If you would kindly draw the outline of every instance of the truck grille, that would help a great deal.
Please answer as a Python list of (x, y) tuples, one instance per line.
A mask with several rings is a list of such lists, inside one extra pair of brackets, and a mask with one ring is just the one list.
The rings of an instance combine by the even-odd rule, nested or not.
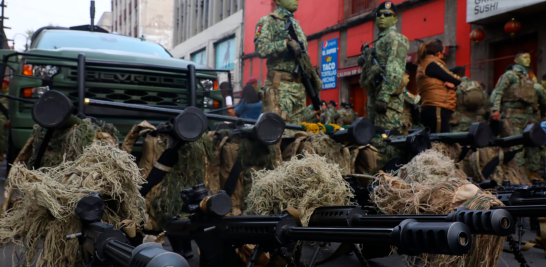
[[(90, 68), (86, 72), (86, 83), (97, 83), (104, 84), (105, 87), (87, 87), (85, 91), (85, 97), (95, 99), (125, 103), (158, 106), (187, 106), (188, 102), (188, 93), (186, 89), (186, 79), (181, 75), (151, 74), (146, 74), (123, 72), (96, 70)], [(76, 87), (77, 77), (77, 72), (76, 68), (65, 69), (65, 78), (61, 86), (53, 85), (51, 89), (62, 92), (75, 102), (76, 107), (79, 101)], [(19, 112), (29, 112), (32, 108), (32, 104), (24, 103), (19, 103)], [(197, 91), (197, 106), (202, 108), (204, 95), (203, 91)], [(65, 82), (73, 83), (73, 86), (67, 87)]]

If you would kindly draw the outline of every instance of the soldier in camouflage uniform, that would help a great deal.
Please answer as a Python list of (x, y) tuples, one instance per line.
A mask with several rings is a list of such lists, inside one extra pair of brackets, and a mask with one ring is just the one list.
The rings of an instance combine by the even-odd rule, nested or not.
[(411, 92), (407, 91), (407, 86), (410, 80), (410, 76), (406, 69), (406, 71), (404, 74), (402, 83), (403, 89), (403, 94), (400, 95), (403, 99), (403, 130), (401, 134), (407, 135), (409, 130), (413, 128), (413, 119), (412, 112), (415, 108), (415, 107), (419, 105), (420, 100), (420, 96), (414, 96)]
[(339, 115), (336, 109), (337, 105), (337, 104), (335, 101), (331, 100), (328, 103), (328, 110), (326, 111), (325, 120), (324, 124), (335, 124), (337, 121), (339, 117)]
[[(516, 63), (512, 68), (502, 75), (491, 97), (492, 111), (491, 119), (496, 120), (502, 120), (502, 125), (501, 136), (504, 137), (522, 134), (523, 130), (532, 120), (532, 115), (533, 111), (532, 104), (539, 100), (535, 91), (534, 83), (527, 73), (527, 69), (530, 65), (531, 59), (529, 52), (518, 52), (515, 58)], [(519, 166), (525, 171), (524, 166), (525, 166), (524, 153), (522, 152), (516, 155), (516, 159)], [(518, 149), (522, 147), (517, 147), (513, 149)]]
[(302, 117), (301, 122), (310, 123), (317, 123), (319, 122), (318, 115), (316, 114), (312, 105), (310, 105), (306, 108), (305, 108), (302, 114)]
[[(539, 170), (543, 170), (544, 164), (542, 159), (541, 161), (541, 156), (544, 160), (546, 150), (543, 149), (543, 147), (527, 147), (525, 150), (525, 158), (527, 162), (526, 166), (527, 166), (529, 172), (533, 173), (537, 173)], [(542, 117), (545, 114), (546, 104), (544, 89), (541, 84), (535, 82), (534, 87), (537, 101), (533, 103), (533, 114), (531, 120), (532, 123), (541, 125)]]
[(487, 93), (483, 89), (480, 83), (472, 81), (465, 77), (466, 69), (460, 66), (452, 69), (450, 71), (462, 78), (461, 83), (457, 88), (456, 92), (457, 96), (457, 104), (456, 109), (452, 116), (450, 122), (453, 132), (466, 132), (470, 129), (470, 125), (475, 122), (484, 122), (487, 120), (486, 115), (489, 108), (489, 102)]
[[(367, 89), (368, 102), (367, 107), (368, 117), (377, 125), (389, 129), (394, 129), (404, 132), (403, 106), (403, 91), (402, 80), (406, 65), (407, 52), (409, 48), (409, 42), (407, 38), (398, 32), (395, 25), (397, 21), (397, 10), (395, 5), (391, 1), (387, 1), (380, 4), (377, 8), (375, 13), (376, 17), (376, 24), (380, 32), (378, 38), (375, 42), (374, 47), (370, 49), (366, 49), (367, 45), (363, 46), (363, 54), (359, 59), (359, 65), (362, 66), (362, 72), (360, 80), (361, 86)], [(374, 64), (373, 58), (376, 59), (379, 65)]]
[(353, 104), (349, 104), (349, 109), (352, 114), (352, 119), (353, 121), (357, 119), (358, 117), (359, 119), (359, 116), (357, 112), (355, 111), (354, 110), (354, 106)]
[[(263, 112), (273, 112), (279, 114), (288, 123), (297, 124), (301, 122), (304, 111), (306, 107), (306, 96), (305, 89), (301, 82), (301, 77), (294, 74), (298, 63), (310, 77), (316, 91), (320, 92), (321, 83), (315, 71), (306, 71), (311, 63), (308, 56), (304, 52), (298, 42), (290, 37), (289, 33), (286, 29), (287, 24), (292, 23), (299, 41), (302, 42), (305, 52), (307, 49), (307, 39), (305, 34), (301, 28), (298, 21), (294, 19), (294, 13), (298, 7), (298, 0), (275, 0), (277, 7), (275, 11), (267, 16), (261, 18), (257, 24), (254, 42), (255, 42), (255, 50), (260, 58), (267, 58), (267, 78), (264, 84), (265, 92), (263, 99)], [(302, 61), (305, 65), (301, 66)]]
[(350, 109), (350, 105), (347, 103), (341, 103), (341, 108), (337, 112), (339, 116), (338, 117), (336, 124), (339, 125), (350, 125), (354, 120), (353, 116), (353, 112)]

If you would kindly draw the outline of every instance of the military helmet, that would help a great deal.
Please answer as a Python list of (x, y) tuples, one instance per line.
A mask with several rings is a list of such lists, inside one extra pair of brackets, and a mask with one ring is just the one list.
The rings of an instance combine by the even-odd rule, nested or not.
[(337, 103), (335, 101), (331, 100), (327, 102), (329, 103), (327, 104), (333, 105), (331, 106), (337, 107)]
[(375, 11), (375, 13), (376, 13), (381, 10), (390, 10), (396, 14), (398, 13), (397, 10), (396, 6), (393, 2), (389, 1), (385, 1), (378, 5), (378, 6)]

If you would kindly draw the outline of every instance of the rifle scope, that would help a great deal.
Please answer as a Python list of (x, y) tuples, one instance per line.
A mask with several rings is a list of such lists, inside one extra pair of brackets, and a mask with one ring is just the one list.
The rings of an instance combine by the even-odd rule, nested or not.
[(37, 124), (46, 129), (53, 129), (68, 128), (79, 122), (79, 118), (76, 117), (78, 111), (73, 105), (72, 101), (65, 95), (57, 91), (46, 91), (34, 104), (32, 111), (32, 118)]
[[(281, 117), (273, 113), (265, 113), (260, 116), (258, 120), (244, 119), (209, 113), (204, 114), (207, 119), (233, 122), (241, 124), (253, 124), (253, 127), (248, 127), (244, 132), (252, 132), (261, 141), (267, 144), (274, 144), (279, 141), (285, 128), (296, 130), (302, 130), (302, 126), (297, 125), (285, 124)], [(183, 111), (179, 109), (171, 109), (135, 104), (120, 103), (86, 98), (85, 101), (85, 105), (97, 106), (150, 112), (169, 115), (178, 115)]]
[(350, 126), (347, 130), (340, 130), (329, 134), (331, 138), (335, 141), (339, 143), (344, 143), (348, 142), (352, 144), (365, 145), (369, 144), (369, 143), (376, 134), (375, 128), (373, 124), (369, 119), (365, 118), (357, 118)]
[(80, 243), (80, 248), (83, 255), (84, 266), (90, 266), (94, 263), (97, 264), (99, 260), (102, 266), (125, 266), (160, 267), (189, 267), (189, 265), (183, 257), (175, 253), (164, 250), (160, 244), (156, 243), (145, 243), (135, 247), (131, 246), (125, 234), (120, 229), (114, 229), (112, 225), (99, 222), (104, 212), (104, 204), (98, 193), (93, 193), (79, 200), (76, 210), (76, 212), (82, 221), (83, 232), (67, 236), (67, 240), (78, 239)]
[(539, 124), (529, 124), (524, 128), (523, 134), (519, 135), (511, 136), (495, 140), (491, 140), (490, 146), (509, 147), (513, 146), (522, 145), (526, 147), (536, 147), (542, 145), (546, 139), (546, 135), (542, 128), (541, 128)]
[(475, 123), (471, 124), (468, 132), (450, 133), (436, 133), (430, 134), (430, 140), (433, 142), (440, 142), (449, 144), (453, 144), (457, 143), (461, 145), (467, 145), (476, 148), (482, 148), (487, 147), (491, 139), (492, 135), (491, 129), (488, 124), (483, 122), (479, 123)]
[(427, 130), (422, 130), (410, 134), (406, 136), (398, 136), (393, 139), (386, 139), (385, 141), (389, 144), (398, 147), (402, 149), (406, 149), (412, 153), (416, 155), (426, 150), (431, 148), (431, 141)]
[(513, 219), (509, 212), (502, 210), (471, 210), (464, 208), (459, 208), (454, 212), (447, 215), (368, 215), (366, 211), (357, 206), (333, 206), (331, 207), (321, 207), (316, 209), (312, 215), (309, 224), (311, 226), (319, 226), (324, 227), (328, 226), (363, 227), (394, 227), (405, 220), (411, 219), (420, 222), (458, 222), (466, 224), (469, 228), (472, 234), (478, 234), (506, 236), (514, 232), (515, 224)]

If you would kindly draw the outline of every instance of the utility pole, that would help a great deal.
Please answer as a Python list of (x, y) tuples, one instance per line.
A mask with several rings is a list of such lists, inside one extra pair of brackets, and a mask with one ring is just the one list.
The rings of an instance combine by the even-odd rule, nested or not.
[[(4, 22), (4, 20), (7, 20), (8, 18), (4, 16), (4, 9), (7, 7), (4, 2), (6, 1), (2, 0), (1, 4), (0, 5), (0, 32), (0, 48), (5, 48), (3, 47), (4, 43), (4, 39), (6, 39), (6, 44), (8, 40), (5, 35), (4, 29), (12, 29), (9, 27), (5, 27)], [(8, 43), (8, 47), (9, 49), (9, 45)]]

